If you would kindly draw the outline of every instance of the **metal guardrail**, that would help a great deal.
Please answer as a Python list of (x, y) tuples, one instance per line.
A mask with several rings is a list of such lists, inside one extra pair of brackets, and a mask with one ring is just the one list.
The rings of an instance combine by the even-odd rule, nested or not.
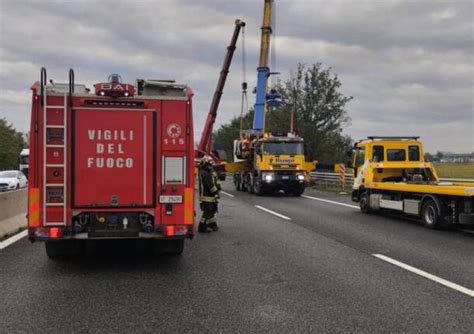
[[(310, 173), (312, 181), (330, 183), (335, 183), (339, 184), (339, 174), (332, 172), (312, 172)], [(474, 184), (474, 179), (468, 179), (448, 178), (440, 178), (440, 182), (473, 182)], [(353, 175), (349, 173), (345, 173), (345, 186), (352, 186), (353, 182)]]

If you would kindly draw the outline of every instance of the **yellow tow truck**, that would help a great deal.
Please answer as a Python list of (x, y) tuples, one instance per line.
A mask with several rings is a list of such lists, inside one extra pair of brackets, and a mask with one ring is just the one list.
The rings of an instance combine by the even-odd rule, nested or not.
[(423, 146), (418, 137), (367, 137), (369, 138), (356, 143), (351, 153), (350, 167), (354, 169), (354, 181), (352, 195), (352, 201), (358, 202), (362, 212), (369, 213), (381, 210), (393, 211), (420, 218), (426, 227), (433, 228), (451, 224), (474, 225), (474, 182), (441, 182), (432, 164), (424, 160)]

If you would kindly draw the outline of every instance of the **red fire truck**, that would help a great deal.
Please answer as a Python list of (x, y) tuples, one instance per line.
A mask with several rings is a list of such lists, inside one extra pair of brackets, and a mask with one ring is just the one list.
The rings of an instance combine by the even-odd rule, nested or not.
[(69, 73), (69, 84), (47, 83), (47, 71), (42, 67), (40, 81), (32, 85), (32, 111), (31, 120), (28, 225), (30, 241), (45, 241), (47, 256), (54, 257), (79, 252), (83, 240), (116, 238), (147, 239), (155, 252), (181, 254), (184, 247), (184, 239), (193, 237), (194, 211), (194, 152), (192, 114), (192, 91), (189, 87), (170, 81), (148, 80), (138, 79), (135, 85), (122, 83), (120, 75), (112, 74), (107, 82), (95, 84), (93, 93), (84, 85), (74, 83), (74, 73), (72, 68)]

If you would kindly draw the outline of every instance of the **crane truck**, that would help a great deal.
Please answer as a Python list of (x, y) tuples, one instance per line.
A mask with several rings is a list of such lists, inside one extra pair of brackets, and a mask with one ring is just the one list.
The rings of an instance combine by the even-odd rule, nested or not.
[(245, 191), (259, 195), (269, 192), (283, 191), (298, 196), (304, 192), (306, 179), (309, 171), (315, 168), (316, 162), (305, 162), (304, 140), (300, 137), (293, 133), (265, 133), (265, 114), (268, 107), (277, 107), (281, 105), (281, 95), (273, 89), (268, 92), (268, 79), (271, 74), (268, 62), (270, 46), (270, 37), (272, 32), (271, 21), (273, 0), (265, 0), (261, 38), (259, 66), (257, 70), (256, 100), (254, 110), (253, 128), (242, 132), (240, 139), (234, 141), (234, 163), (225, 164), (226, 171), (234, 173), (233, 180), (236, 190)]
[(48, 83), (46, 69), (41, 69), (41, 81), (31, 85), (32, 95), (28, 208), (28, 232), (30, 241), (45, 241), (47, 256), (52, 257), (75, 253), (80, 249), (83, 240), (124, 239), (150, 240), (152, 252), (182, 254), (185, 239), (193, 237), (194, 213), (194, 158), (192, 104), (193, 93), (190, 87), (170, 81), (136, 79), (136, 85), (121, 82), (120, 75), (112, 74), (108, 81), (95, 84), (92, 91), (82, 84), (74, 84), (74, 70), (69, 71), (69, 83)]
[(368, 213), (380, 211), (397, 212), (421, 219), (427, 228), (436, 228), (451, 224), (474, 225), (474, 182), (441, 182), (432, 164), (424, 160), (423, 146), (418, 137), (382, 137), (372, 136), (355, 144), (351, 154), (350, 166), (354, 169), (354, 175), (355, 179), (352, 194), (352, 200), (359, 203), (360, 209), (363, 213)]
[(196, 160), (206, 155), (212, 158), (217, 163), (219, 163), (221, 159), (216, 153), (212, 151), (212, 136), (213, 126), (216, 120), (218, 109), (225, 84), (236, 46), (237, 41), (241, 30), (245, 27), (245, 22), (238, 19), (235, 22), (234, 31), (229, 45), (224, 60), (220, 74), (211, 104), (198, 147), (196, 151)]

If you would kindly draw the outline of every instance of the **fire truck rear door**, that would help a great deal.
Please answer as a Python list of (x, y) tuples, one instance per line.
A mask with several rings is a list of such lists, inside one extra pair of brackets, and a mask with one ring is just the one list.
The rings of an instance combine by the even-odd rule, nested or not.
[(73, 174), (73, 206), (78, 207), (150, 207), (154, 205), (155, 192), (153, 184), (155, 168), (154, 151), (155, 114), (153, 110), (140, 111), (134, 110), (118, 110), (81, 109), (74, 112)]

